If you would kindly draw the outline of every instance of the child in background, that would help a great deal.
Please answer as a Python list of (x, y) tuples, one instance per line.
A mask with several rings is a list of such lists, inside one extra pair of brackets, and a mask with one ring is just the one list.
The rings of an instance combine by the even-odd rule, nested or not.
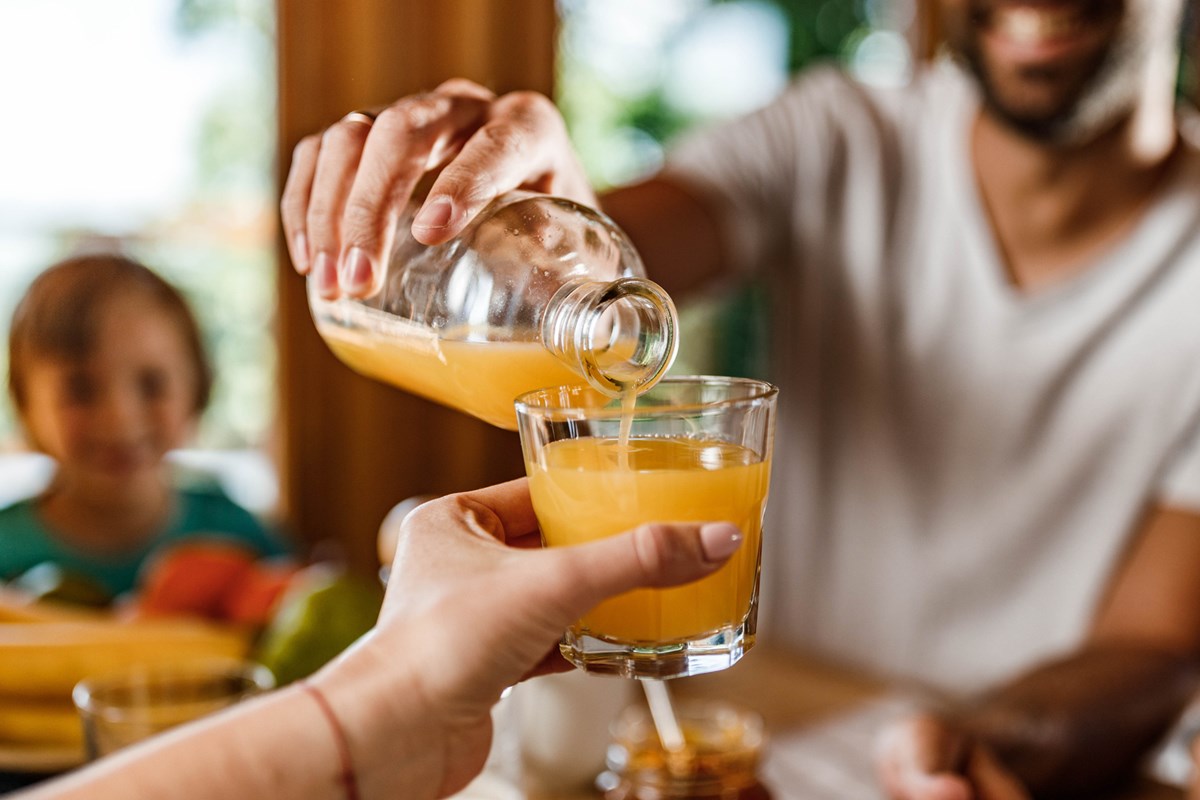
[(58, 470), (43, 494), (0, 509), (0, 580), (11, 580), (33, 567), (50, 561), (69, 573), (92, 579), (113, 598), (133, 589), (148, 558), (199, 537), (242, 546), (259, 558), (284, 554), (287, 549), (250, 514), (213, 486), (182, 487), (163, 457), (188, 441), (209, 398), (213, 378), (195, 319), (178, 291), (145, 266), (118, 255), (76, 257), (53, 266), (37, 277), (14, 312), (9, 342), (9, 391), (30, 445), (55, 459)]

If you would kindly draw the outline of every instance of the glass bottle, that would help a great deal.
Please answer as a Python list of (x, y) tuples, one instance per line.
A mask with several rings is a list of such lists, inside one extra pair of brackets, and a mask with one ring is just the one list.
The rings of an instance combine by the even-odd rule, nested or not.
[(379, 290), (366, 299), (323, 300), (309, 282), (309, 303), (318, 331), (336, 355), (356, 371), (510, 429), (517, 427), (513, 399), (526, 391), (549, 386), (587, 383), (608, 396), (647, 390), (666, 372), (676, 355), (678, 322), (674, 306), (664, 290), (644, 277), (644, 266), (623, 232), (605, 215), (568, 200), (525, 192), (510, 192), (490, 203), (459, 236), (443, 244), (425, 247), (410, 236), (413, 206), (398, 220)]
[(597, 786), (603, 793), (604, 800), (770, 800), (770, 794), (756, 776), (764, 742), (762, 717), (746, 709), (715, 701), (686, 701), (676, 703), (675, 710), (684, 738), (684, 747), (677, 751), (667, 751), (661, 743), (648, 710), (637, 705), (626, 709), (613, 727), (613, 738), (606, 757), (608, 769), (597, 778)]

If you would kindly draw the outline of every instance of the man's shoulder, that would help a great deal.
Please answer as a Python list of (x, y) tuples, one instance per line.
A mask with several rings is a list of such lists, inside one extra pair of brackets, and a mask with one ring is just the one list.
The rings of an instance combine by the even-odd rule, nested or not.
[(911, 74), (886, 81), (874, 81), (836, 64), (822, 64), (807, 69), (798, 74), (778, 100), (777, 105), (786, 109), (793, 125), (812, 134), (823, 129), (833, 136), (854, 139), (863, 138), (892, 140), (925, 139), (932, 131), (948, 124), (955, 125), (962, 119), (961, 109), (974, 101), (974, 87), (969, 77), (955, 63), (940, 60), (930, 64), (916, 67)]
[(788, 93), (826, 95), (832, 99), (852, 102), (856, 101), (879, 105), (902, 107), (915, 103), (940, 105), (974, 95), (974, 87), (972, 81), (962, 68), (949, 59), (939, 59), (930, 63), (918, 65), (906, 74), (898, 73), (885, 78), (856, 72), (842, 65), (831, 62), (818, 63), (798, 73), (788, 86)]

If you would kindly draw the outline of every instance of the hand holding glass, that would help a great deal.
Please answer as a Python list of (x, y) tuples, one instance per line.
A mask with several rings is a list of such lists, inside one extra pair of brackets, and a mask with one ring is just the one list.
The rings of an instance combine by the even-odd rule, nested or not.
[(653, 521), (732, 521), (746, 538), (727, 565), (702, 580), (678, 588), (637, 590), (602, 603), (568, 630), (560, 649), (569, 660), (586, 671), (634, 677), (670, 678), (724, 669), (737, 661), (755, 642), (762, 517), (767, 500), (776, 388), (762, 381), (719, 377), (668, 378), (638, 397), (635, 409), (585, 387), (561, 387), (530, 392), (517, 400), (519, 427), (534, 507), (546, 546), (563, 546), (610, 536)]

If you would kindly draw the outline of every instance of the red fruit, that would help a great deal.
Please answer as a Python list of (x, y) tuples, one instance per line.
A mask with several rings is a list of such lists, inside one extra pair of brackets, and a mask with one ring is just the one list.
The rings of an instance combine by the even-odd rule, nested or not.
[(255, 557), (252, 552), (236, 544), (217, 541), (198, 541), (180, 544), (162, 552), (143, 569), (137, 606), (140, 613), (146, 616), (169, 616), (188, 615), (223, 620), (229, 597), (246, 581), (248, 574), (255, 569)]
[(224, 619), (234, 623), (263, 627), (268, 623), (279, 600), (287, 589), (292, 578), (299, 569), (296, 565), (284, 562), (259, 562), (245, 573), (242, 579), (225, 598), (223, 613)]

